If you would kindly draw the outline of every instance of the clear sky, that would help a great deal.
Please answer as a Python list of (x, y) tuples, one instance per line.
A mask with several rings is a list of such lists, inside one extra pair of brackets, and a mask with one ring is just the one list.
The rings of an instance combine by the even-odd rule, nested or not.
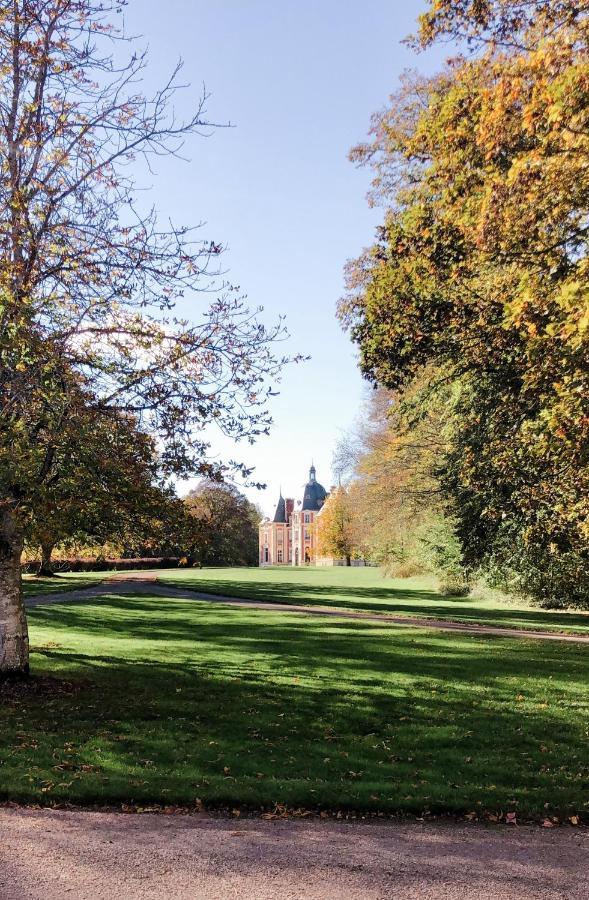
[(178, 97), (177, 111), (188, 113), (203, 84), (212, 95), (207, 105), (209, 119), (234, 125), (188, 145), (189, 163), (161, 162), (152, 198), (163, 214), (178, 223), (206, 222), (202, 235), (229, 246), (222, 262), (232, 283), (239, 284), (253, 305), (263, 305), (267, 321), (285, 313), (291, 335), (286, 352), (311, 354), (311, 361), (285, 371), (280, 396), (273, 399), (274, 430), (253, 447), (214, 440), (215, 451), (256, 466), (256, 479), (268, 483), (267, 491), (248, 493), (268, 513), (272, 511), (281, 485), (284, 495), (299, 498), (313, 457), (319, 479), (328, 489), (332, 482), (331, 457), (338, 438), (356, 419), (365, 387), (357, 369), (354, 349), (335, 317), (335, 305), (343, 290), (343, 264), (371, 242), (381, 212), (369, 209), (365, 199), (370, 174), (356, 170), (346, 158), (350, 147), (366, 137), (371, 112), (381, 108), (397, 85), (400, 72), (411, 66), (427, 72), (440, 65), (441, 55), (416, 56), (400, 42), (414, 29), (416, 17), (425, 8), (425, 0), (365, 0), (361, 4), (339, 0), (132, 0), (126, 15), (126, 31), (141, 34), (150, 51), (149, 82), (160, 83), (180, 56), (185, 62), (183, 78), (193, 86)]

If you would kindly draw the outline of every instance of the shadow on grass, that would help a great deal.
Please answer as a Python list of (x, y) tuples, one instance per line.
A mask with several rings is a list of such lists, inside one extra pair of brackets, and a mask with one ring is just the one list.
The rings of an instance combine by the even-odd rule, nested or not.
[(199, 607), (189, 601), (140, 598), (105, 598), (100, 605), (36, 608), (31, 615), (33, 626), (43, 626), (59, 646), (44, 645), (34, 653), (34, 667), (42, 673), (85, 683), (84, 690), (71, 696), (24, 698), (0, 708), (0, 797), (18, 800), (58, 799), (81, 803), (194, 803), (196, 796), (213, 805), (243, 804), (257, 809), (279, 803), (310, 808), (345, 808), (362, 810), (451, 811), (508, 807), (540, 815), (548, 808), (568, 812), (581, 806), (582, 687), (586, 683), (587, 657), (577, 648), (540, 647), (527, 641), (492, 642), (481, 638), (426, 636), (357, 623), (295, 621), (260, 612)]
[(57, 575), (49, 577), (41, 578), (30, 576), (23, 578), (23, 593), (25, 597), (65, 592), (81, 589), (100, 584), (100, 577), (89, 578), (81, 573), (79, 577), (69, 575), (65, 577)]
[(472, 599), (467, 597), (442, 597), (434, 590), (385, 586), (379, 587), (320, 585), (310, 582), (269, 582), (262, 580), (210, 580), (202, 578), (187, 578), (167, 579), (163, 575), (159, 580), (160, 584), (223, 596), (290, 604), (320, 605), (395, 615), (419, 616), (503, 625), (507, 627), (554, 628), (589, 630), (589, 616), (572, 612), (557, 612), (540, 609), (498, 608), (473, 605)]
[[(473, 677), (477, 677), (478, 662), (473, 657), (473, 645), (453, 633), (420, 632), (400, 626), (393, 628), (360, 620), (314, 619), (312, 628), (308, 619), (292, 618), (262, 610), (208, 605), (186, 599), (151, 597), (143, 595), (127, 596), (105, 595), (97, 602), (91, 599), (57, 605), (40, 606), (29, 611), (32, 623), (53, 628), (76, 630), (103, 638), (130, 638), (141, 641), (164, 641), (179, 645), (176, 652), (181, 652), (180, 644), (192, 644), (199, 653), (201, 645), (213, 642), (226, 650), (233, 646), (245, 650), (248, 644), (267, 654), (281, 656), (314, 666), (320, 665), (325, 659), (353, 661), (356, 671), (365, 667), (390, 672), (391, 650), (400, 642), (413, 650), (428, 648), (432, 655), (433, 669), (438, 672), (452, 666), (452, 661), (462, 656), (472, 661)], [(518, 660), (529, 649), (529, 660), (537, 660), (541, 655), (524, 640), (473, 635), (474, 646), (497, 647), (507, 641)], [(542, 648), (541, 658), (557, 665), (562, 659), (562, 645), (552, 644)], [(405, 664), (423, 673), (423, 662), (410, 655)], [(493, 677), (494, 668), (484, 661), (486, 677)], [(381, 670), (376, 663), (381, 655), (385, 661)]]

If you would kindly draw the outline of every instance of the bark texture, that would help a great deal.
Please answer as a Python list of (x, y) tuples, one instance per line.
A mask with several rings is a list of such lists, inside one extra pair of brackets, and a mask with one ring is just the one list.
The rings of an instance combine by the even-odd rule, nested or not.
[(0, 511), (0, 678), (11, 675), (26, 676), (29, 671), (29, 646), (27, 625), (22, 592), (21, 569), (21, 558), (23, 547), (23, 539), (18, 527), (13, 513), (9, 510)]

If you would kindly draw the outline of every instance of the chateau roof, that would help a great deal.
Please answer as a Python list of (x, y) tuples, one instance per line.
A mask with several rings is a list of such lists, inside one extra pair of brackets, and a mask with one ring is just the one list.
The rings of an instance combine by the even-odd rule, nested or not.
[(305, 487), (302, 508), (303, 511), (311, 511), (318, 512), (322, 507), (327, 496), (326, 490), (316, 479), (316, 469), (312, 464), (309, 474), (309, 480)]
[(276, 510), (274, 517), (273, 522), (278, 523), (287, 523), (286, 506), (285, 500), (280, 493), (280, 497), (277, 505)]

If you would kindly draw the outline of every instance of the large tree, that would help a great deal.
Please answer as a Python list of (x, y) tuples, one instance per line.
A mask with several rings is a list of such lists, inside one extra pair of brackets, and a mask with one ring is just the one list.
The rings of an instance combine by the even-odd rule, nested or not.
[[(155, 210), (146, 206), (138, 181), (161, 155), (179, 155), (186, 138), (201, 132), (206, 123), (201, 99), (186, 122), (175, 118), (172, 103), (178, 84), (178, 69), (154, 95), (144, 96), (140, 89), (146, 55), (123, 40), (113, 24), (125, 3), (117, 0), (0, 0), (0, 673), (28, 672), (28, 639), (21, 592), (20, 565), (25, 519), (55, 467), (63, 441), (70, 438), (80, 403), (105, 416), (113, 409), (133, 414), (139, 428), (157, 438), (162, 465), (175, 474), (216, 469), (203, 458), (208, 445), (203, 428), (212, 421), (230, 437), (252, 439), (269, 427), (266, 397), (283, 361), (275, 357), (274, 342), (282, 333), (282, 323), (268, 330), (228, 284), (206, 303), (193, 292), (214, 289), (208, 276), (221, 248), (217, 241), (200, 239), (191, 229), (162, 223)], [(173, 311), (181, 298), (194, 304), (190, 322)]]
[(424, 44), (441, 37), (471, 40), (472, 54), (452, 60), (437, 78), (408, 78), (388, 109), (373, 119), (373, 141), (356, 149), (354, 159), (375, 166), (375, 197), (388, 206), (378, 242), (350, 268), (350, 294), (340, 309), (361, 349), (364, 372), (390, 388), (402, 389), (427, 368), (455, 381), (452, 446), (445, 460), (443, 483), (455, 506), (461, 538), (472, 565), (518, 548), (518, 565), (525, 554), (546, 576), (532, 588), (540, 598), (589, 602), (589, 405), (588, 215), (589, 103), (588, 17), (584, 4), (555, 0), (435, 2), (423, 20), (419, 40)]
[(191, 556), (200, 566), (252, 566), (258, 563), (258, 527), (262, 516), (256, 506), (231, 484), (221, 483), (208, 479), (203, 481), (189, 493), (184, 502), (187, 518), (185, 534), (185, 546)]
[(133, 418), (113, 410), (110, 416), (97, 415), (90, 410), (84, 408), (76, 410), (76, 432), (70, 432), (70, 441), (62, 440), (56, 451), (51, 473), (43, 483), (25, 521), (27, 547), (40, 550), (40, 567), (38, 575), (53, 575), (52, 556), (55, 547), (64, 542), (87, 541), (97, 544), (108, 542), (137, 546), (161, 538), (161, 521), (175, 505), (174, 492), (162, 482), (157, 452), (152, 438), (136, 428)]

